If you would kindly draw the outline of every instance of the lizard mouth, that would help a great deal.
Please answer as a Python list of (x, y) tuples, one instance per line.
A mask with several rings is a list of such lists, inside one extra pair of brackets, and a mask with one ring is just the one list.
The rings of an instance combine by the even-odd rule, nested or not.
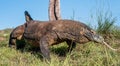
[(93, 39), (94, 41), (99, 43), (103, 43), (104, 39), (102, 36), (98, 35), (93, 35)]

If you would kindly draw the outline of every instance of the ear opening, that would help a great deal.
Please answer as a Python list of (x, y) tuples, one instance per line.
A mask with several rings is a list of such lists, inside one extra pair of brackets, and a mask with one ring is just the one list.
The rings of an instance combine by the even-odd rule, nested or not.
[(33, 20), (33, 19), (28, 12), (29, 11), (25, 11), (24, 14), (25, 14), (25, 18), (26, 22), (28, 22), (32, 20)]

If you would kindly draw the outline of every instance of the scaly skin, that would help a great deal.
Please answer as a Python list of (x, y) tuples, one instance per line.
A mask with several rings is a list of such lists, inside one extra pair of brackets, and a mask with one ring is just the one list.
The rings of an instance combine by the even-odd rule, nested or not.
[[(69, 20), (61, 20), (51, 21), (53, 22), (49, 21), (37, 21), (33, 20), (35, 21), (29, 21), (24, 25), (26, 25), (24, 35), (23, 35), (25, 39), (35, 41), (38, 43), (34, 45), (39, 46), (40, 46), (41, 52), (42, 52), (44, 57), (48, 59), (50, 59), (50, 55), (49, 46), (53, 45), (58, 44), (65, 41), (67, 42), (70, 47), (72, 43), (73, 44), (75, 44), (73, 45), (75, 48), (76, 43), (77, 43), (81, 44), (86, 43), (90, 41), (96, 41), (96, 42), (98, 41), (94, 40), (94, 37), (96, 37), (96, 35), (95, 31), (89, 28), (89, 27), (82, 23), (77, 21)], [(100, 38), (98, 37), (97, 37), (98, 39)], [(71, 48), (73, 49), (73, 47)]]
[(90, 29), (89, 27), (84, 24), (83, 23), (71, 20), (60, 20), (49, 22), (50, 21), (42, 22), (44, 21), (40, 21), (30, 20), (32, 21), (28, 21), (24, 24), (15, 28), (11, 33), (10, 36), (9, 46), (15, 46), (16, 44), (15, 40), (20, 40), (24, 39), (26, 40), (34, 46), (36, 47), (40, 47), (41, 51), (42, 52), (44, 57), (49, 60), (50, 60), (50, 53), (49, 46), (58, 44), (62, 42), (66, 41), (69, 47), (68, 46), (68, 50), (72, 51), (72, 50), (76, 45), (76, 43), (82, 44), (86, 43), (90, 41), (92, 41), (105, 44), (107, 47), (115, 51), (118, 51), (118, 49), (113, 49), (112, 47), (105, 43), (103, 37), (99, 36), (101, 35), (96, 34), (94, 30)]

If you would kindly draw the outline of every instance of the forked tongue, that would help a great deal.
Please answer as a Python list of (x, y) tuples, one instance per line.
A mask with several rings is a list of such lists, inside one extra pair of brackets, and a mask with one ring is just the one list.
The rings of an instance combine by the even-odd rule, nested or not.
[(115, 49), (113, 48), (104, 41), (103, 40), (103, 44), (107, 46), (109, 48), (114, 51), (120, 51), (120, 49)]

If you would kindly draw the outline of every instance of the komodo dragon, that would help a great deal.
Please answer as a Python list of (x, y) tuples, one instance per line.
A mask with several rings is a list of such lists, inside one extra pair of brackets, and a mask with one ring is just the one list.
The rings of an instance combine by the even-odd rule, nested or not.
[[(93, 30), (86, 25), (80, 22), (71, 20), (63, 20), (47, 21), (39, 21), (33, 20), (30, 16), (30, 15), (25, 15), (26, 17), (26, 23), (22, 25), (17, 27), (12, 31), (10, 35), (9, 46), (11, 47), (15, 45), (16, 45), (15, 42), (16, 40), (20, 40), (24, 38), (26, 40), (31, 43), (33, 43), (31, 44), (37, 47), (40, 47), (41, 51), (43, 55), (46, 59), (50, 60), (50, 53), (49, 46), (61, 43), (62, 42), (66, 41), (68, 45), (69, 50), (72, 50), (76, 45), (76, 43), (82, 44), (86, 43), (90, 41), (92, 41), (104, 44), (111, 49), (116, 51), (119, 49), (114, 49), (109, 46), (109, 45), (104, 42), (104, 39)], [(24, 13), (26, 14), (26, 12)]]
[(47, 21), (39, 21), (31, 20), (33, 21), (28, 21), (24, 24), (26, 25), (25, 30), (23, 36), (24, 38), (28, 40), (34, 41), (37, 43), (33, 45), (39, 46), (43, 55), (46, 59), (50, 60), (50, 53), (49, 46), (58, 44), (62, 42), (66, 41), (70, 49), (71, 46), (71, 51), (76, 45), (76, 43), (82, 44), (86, 43), (90, 41), (92, 41), (104, 44), (111, 49), (116, 51), (119, 49), (114, 49), (108, 45), (108, 44), (104, 42), (104, 38), (101, 36), (97, 34), (96, 33), (95, 31), (90, 28), (86, 25), (80, 22), (72, 20), (63, 20)]

